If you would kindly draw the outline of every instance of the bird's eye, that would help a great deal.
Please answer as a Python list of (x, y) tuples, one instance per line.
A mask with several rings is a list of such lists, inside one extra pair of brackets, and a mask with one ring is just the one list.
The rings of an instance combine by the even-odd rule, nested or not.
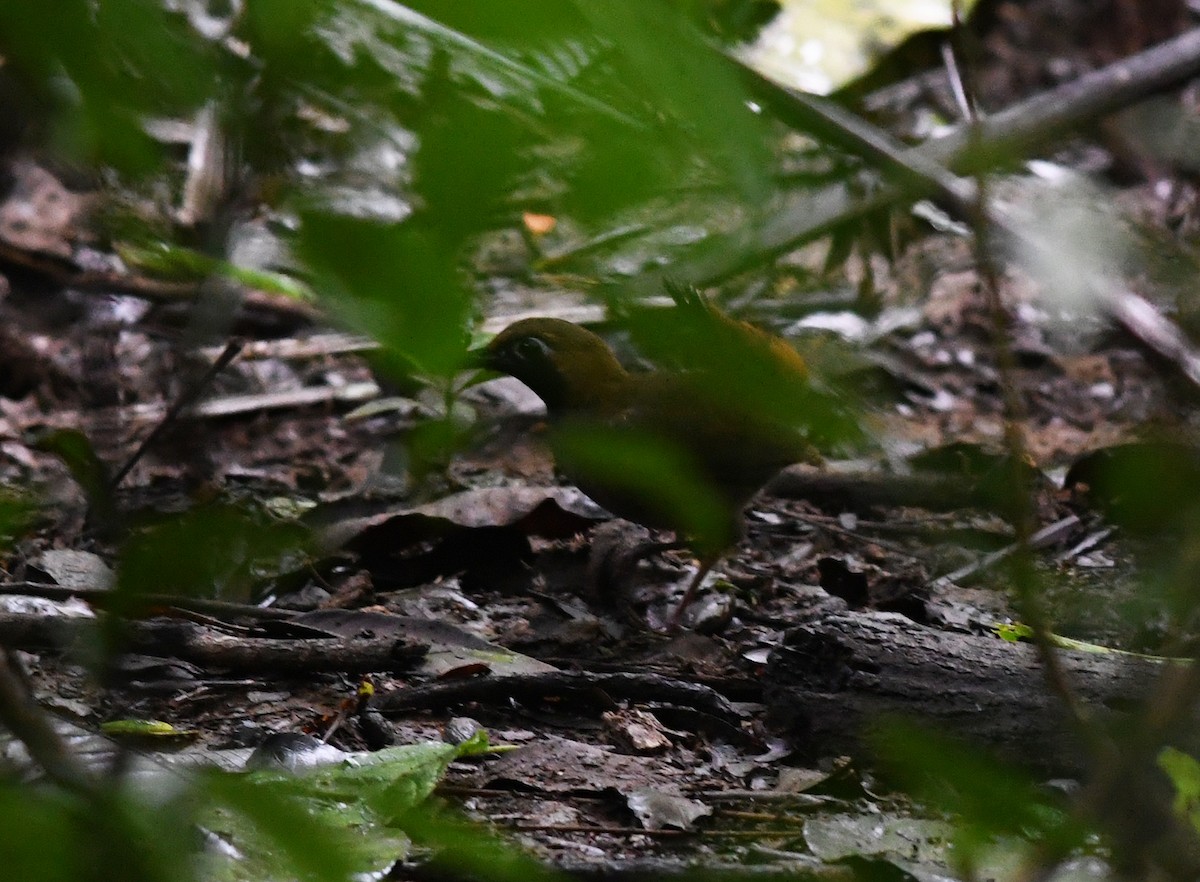
[(549, 355), (550, 347), (545, 341), (538, 337), (531, 336), (518, 339), (514, 346), (514, 354), (523, 361), (530, 362), (542, 361)]

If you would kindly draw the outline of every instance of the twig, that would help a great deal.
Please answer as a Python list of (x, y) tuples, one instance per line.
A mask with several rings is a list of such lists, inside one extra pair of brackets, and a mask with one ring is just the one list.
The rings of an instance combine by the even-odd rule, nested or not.
[[(964, 584), (967, 580), (995, 567), (1000, 563), (1011, 558), (1022, 550), (1022, 543), (1019, 541), (984, 556), (978, 560), (931, 581), (928, 587), (935, 588), (945, 588), (952, 584)], [(1024, 547), (1029, 550), (1035, 550), (1057, 544), (1062, 541), (1081, 521), (1076, 515), (1070, 515), (1036, 531), (1026, 538)]]
[[(1042, 143), (1086, 121), (1121, 108), (1200, 72), (1200, 28), (1083, 76), (1077, 80), (1028, 99), (984, 119), (976, 127), (961, 125), (949, 134), (914, 148), (901, 148), (899, 155), (906, 162), (937, 162), (960, 171), (976, 171)], [(644, 296), (660, 292), (663, 277), (703, 286), (720, 281), (821, 235), (839, 225), (919, 192), (914, 177), (904, 172), (905, 190), (881, 185), (877, 175), (867, 174), (852, 183), (790, 192), (765, 209), (758, 222), (745, 225), (736, 232), (709, 236), (671, 264), (621, 282), (623, 293)], [(872, 142), (838, 131), (847, 120), (824, 115), (813, 97), (790, 91), (741, 65), (754, 86), (785, 120), (799, 129), (819, 128), (822, 136), (857, 152)], [(933, 178), (924, 184), (926, 194), (938, 191)], [(867, 151), (859, 153), (874, 163), (879, 159)], [(855, 118), (857, 126), (870, 126), (865, 121)]]
[(940, 48), (944, 65), (951, 89), (962, 118), (967, 120), (972, 114), (972, 110), (965, 90), (962, 84), (961, 75), (952, 46), (947, 42), (943, 42)]
[(1083, 539), (1070, 548), (1065, 550), (1053, 558), (1056, 563), (1062, 563), (1076, 558), (1105, 540), (1115, 532), (1115, 528), (1107, 527), (1092, 532)]
[[(242, 360), (292, 359), (309, 359), (335, 355), (352, 354), (375, 351), (379, 348), (379, 343), (366, 336), (344, 333), (322, 333), (299, 338), (288, 338), (276, 340), (258, 340), (245, 343), (241, 353)], [(220, 357), (224, 347), (207, 347), (200, 350), (201, 355), (214, 360)]]
[(147, 436), (111, 480), (109, 486), (109, 490), (115, 490), (140, 460), (152, 444), (178, 419), (179, 415), (207, 389), (218, 374), (234, 360), (245, 344), (241, 338), (232, 338), (219, 356), (190, 389), (185, 390), (168, 410), (162, 419)]
[(616, 704), (613, 698), (679, 703), (726, 720), (740, 720), (739, 715), (724, 697), (711, 688), (690, 682), (659, 675), (626, 673), (598, 674), (587, 672), (553, 672), (501, 677), (484, 677), (473, 680), (438, 683), (387, 692), (378, 696), (372, 706), (384, 713), (427, 707), (444, 708), (448, 705), (461, 702), (506, 703), (511, 699), (539, 701), (551, 696), (571, 696), (586, 700), (589, 707), (598, 712)]
[[(592, 835), (605, 834), (616, 836), (645, 836), (651, 838), (676, 838), (695, 835), (695, 831), (687, 831), (667, 828), (653, 829), (637, 827), (611, 827), (596, 825), (514, 823), (508, 829), (521, 832), (583, 833)], [(796, 831), (792, 830), (789, 835), (796, 835)]]
[(93, 774), (77, 761), (53, 727), (45, 713), (38, 708), (26, 690), (14, 667), (10, 651), (0, 652), (0, 722), (22, 742), (32, 758), (52, 780), (71, 791), (93, 797), (98, 794), (98, 783)]
[[(252, 618), (258, 620), (284, 620), (295, 617), (296, 613), (288, 610), (261, 607), (211, 599), (152, 593), (138, 595), (138, 602), (150, 609), (175, 608), (219, 616)], [(0, 595), (22, 595), (59, 600), (66, 600), (77, 597), (92, 605), (103, 609), (118, 599), (111, 588), (95, 587), (68, 587), (31, 582), (0, 584)], [(121, 598), (120, 602), (125, 605), (129, 598)]]
[(1110, 316), (1145, 346), (1174, 365), (1185, 378), (1195, 386), (1200, 387), (1200, 353), (1192, 345), (1186, 335), (1151, 303), (1133, 292), (1114, 288), (1106, 294), (1105, 305)]
[(198, 404), (189, 413), (195, 417), (218, 418), (271, 410), (303, 408), (321, 404), (341, 403), (346, 406), (372, 400), (380, 395), (381, 389), (375, 382), (365, 381), (341, 386), (328, 385), (285, 390), (260, 394), (238, 395), (204, 401)]
[[(1012, 578), (1022, 616), (1030, 627), (1047, 686), (1065, 710), (1071, 725), (1083, 743), (1093, 766), (1100, 762), (1108, 745), (1101, 732), (1093, 725), (1074, 688), (1058, 653), (1049, 619), (1039, 597), (1033, 565), (1033, 542), (1036, 520), (1032, 491), (1021, 465), (1027, 461), (1027, 448), (1022, 427), (1027, 414), (1017, 383), (1017, 360), (1012, 348), (1012, 319), (1001, 298), (999, 259), (994, 239), (998, 226), (1010, 235), (1017, 231), (998, 220), (989, 203), (986, 177), (981, 169), (976, 180), (976, 200), (965, 217), (972, 225), (976, 258), (991, 319), (991, 331), (1005, 413), (1004, 434), (1012, 474), (1013, 488), (1010, 520), (1016, 533), (1015, 549), (1012, 555)], [(978, 92), (971, 77), (978, 65), (966, 64), (963, 85), (970, 114), (967, 127), (968, 151), (974, 150), (977, 156), (982, 133), (977, 100)], [(960, 22), (953, 32), (955, 39), (962, 43), (963, 27)]]

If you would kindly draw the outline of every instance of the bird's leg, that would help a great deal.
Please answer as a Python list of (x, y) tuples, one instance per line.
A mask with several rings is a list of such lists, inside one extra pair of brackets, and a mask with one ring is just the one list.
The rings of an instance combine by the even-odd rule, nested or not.
[(683, 598), (668, 620), (668, 632), (677, 631), (688, 608), (692, 603), (701, 584), (712, 568), (732, 547), (735, 543), (746, 537), (746, 525), (744, 517), (744, 502), (734, 508), (728, 527), (727, 541), (719, 546), (710, 542), (706, 550), (697, 550), (698, 568), (688, 585)]
[(690, 581), (683, 597), (669, 619), (667, 628), (670, 633), (678, 630), (684, 614), (693, 601), (698, 590), (704, 579), (720, 558), (719, 556), (709, 556), (700, 559), (697, 571)]

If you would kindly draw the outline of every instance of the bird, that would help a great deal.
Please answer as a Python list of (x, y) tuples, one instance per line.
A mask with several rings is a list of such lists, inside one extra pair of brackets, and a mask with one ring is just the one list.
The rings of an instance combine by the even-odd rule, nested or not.
[(725, 314), (689, 288), (671, 291), (678, 308), (634, 317), (635, 338), (653, 341), (648, 347), (666, 366), (643, 372), (627, 370), (604, 339), (584, 327), (556, 318), (525, 318), (512, 323), (472, 356), (474, 366), (516, 378), (537, 395), (546, 406), (556, 467), (572, 483), (610, 513), (646, 526), (676, 531), (697, 556), (699, 565), (669, 623), (676, 629), (707, 572), (743, 534), (742, 508), (765, 483), (787, 465), (820, 459), (797, 418), (815, 398), (804, 358), (784, 340)]

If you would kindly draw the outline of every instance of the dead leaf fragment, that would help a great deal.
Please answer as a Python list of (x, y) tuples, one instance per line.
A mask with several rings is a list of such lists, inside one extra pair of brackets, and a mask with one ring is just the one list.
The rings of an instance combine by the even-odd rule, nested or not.
[(33, 566), (45, 573), (57, 584), (66, 588), (110, 589), (115, 586), (115, 574), (99, 556), (90, 552), (65, 549), (51, 549), (46, 551), (33, 562)]
[(712, 808), (698, 801), (679, 795), (648, 788), (631, 791), (627, 796), (627, 805), (645, 829), (654, 830), (670, 827), (681, 830), (690, 830), (698, 819), (712, 814)]
[(604, 712), (601, 717), (606, 729), (619, 746), (632, 753), (639, 754), (648, 754), (664, 752), (671, 747), (671, 741), (661, 724), (652, 714), (636, 709)]

